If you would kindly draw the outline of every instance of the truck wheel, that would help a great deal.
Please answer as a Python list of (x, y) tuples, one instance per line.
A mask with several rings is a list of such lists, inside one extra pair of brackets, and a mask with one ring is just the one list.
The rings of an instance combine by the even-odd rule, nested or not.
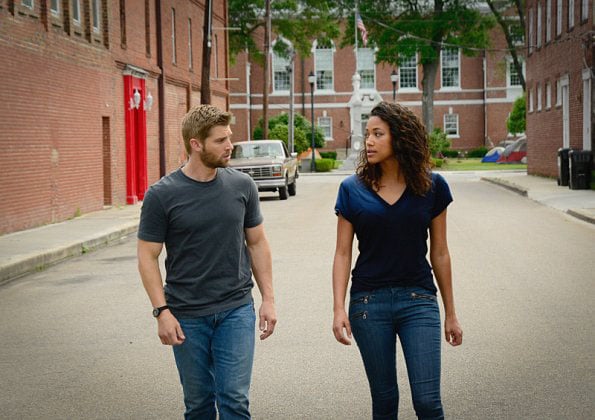
[(296, 185), (297, 179), (296, 181), (295, 177), (293, 183), (289, 184), (288, 187), (288, 192), (290, 196), (295, 196), (296, 194)]
[(279, 196), (280, 200), (287, 200), (288, 198), (288, 182), (286, 177), (285, 179), (285, 186), (281, 187), (280, 186), (278, 190), (279, 192)]

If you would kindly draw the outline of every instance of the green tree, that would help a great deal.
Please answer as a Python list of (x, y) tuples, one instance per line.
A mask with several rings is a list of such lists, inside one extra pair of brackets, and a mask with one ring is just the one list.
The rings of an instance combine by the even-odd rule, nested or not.
[(451, 143), (448, 139), (447, 135), (440, 128), (436, 128), (429, 134), (429, 144), (430, 152), (432, 156), (437, 156), (441, 155), (441, 153), (450, 148)]
[[(308, 149), (311, 145), (311, 123), (300, 114), (294, 116), (294, 146), (295, 150), (298, 154)], [(268, 122), (269, 134), (269, 138), (282, 140), (288, 145), (288, 113), (282, 113), (272, 118)], [(315, 129), (315, 144), (316, 148), (321, 148), (325, 146), (324, 134), (317, 126)], [(262, 139), (263, 130), (262, 129), (263, 119), (260, 118), (254, 130), (253, 137), (256, 141)]]
[[(477, 7), (477, 0), (445, 0), (423, 1), (397, 0), (359, 0), (360, 14), (368, 31), (368, 42), (378, 48), (376, 61), (398, 66), (405, 59), (409, 59), (417, 54), (417, 58), (423, 69), (422, 90), (422, 118), (428, 132), (433, 131), (433, 95), (436, 77), (440, 62), (441, 52), (445, 47), (460, 48), (463, 54), (470, 56), (476, 55), (489, 45), (489, 30), (494, 24), (493, 16), (481, 14)], [(354, 43), (354, 26), (353, 17), (348, 22), (343, 45)], [(353, 6), (352, 1), (345, 12), (349, 13)]]
[(522, 61), (519, 54), (525, 47), (524, 39), (525, 29), (524, 0), (487, 0), (486, 2), (495, 18), (497, 23), (504, 33), (511, 58), (514, 65), (524, 92), (526, 87), (523, 71)]
[[(289, 57), (291, 52), (290, 47), (284, 40), (291, 42), (294, 51), (301, 56), (307, 56), (311, 54), (312, 40), (317, 39), (331, 40), (340, 37), (338, 0), (279, 0), (271, 2), (271, 32), (279, 37), (274, 47), (275, 52), (284, 57)], [(228, 0), (229, 25), (234, 28), (229, 34), (229, 48), (230, 58), (233, 62), (239, 53), (247, 51), (251, 60), (262, 64), (264, 57), (262, 45), (263, 37), (259, 30), (265, 26), (265, 0)]]
[(524, 133), (526, 128), (526, 100), (524, 95), (517, 98), (514, 103), (513, 108), (507, 120), (507, 128), (509, 132), (516, 135), (518, 133)]

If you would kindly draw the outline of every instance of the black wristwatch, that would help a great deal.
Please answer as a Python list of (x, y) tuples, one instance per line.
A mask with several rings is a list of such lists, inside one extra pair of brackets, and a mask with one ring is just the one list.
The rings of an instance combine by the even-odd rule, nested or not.
[(158, 318), (162, 311), (163, 311), (170, 308), (166, 305), (159, 307), (153, 309), (152, 313), (155, 318)]

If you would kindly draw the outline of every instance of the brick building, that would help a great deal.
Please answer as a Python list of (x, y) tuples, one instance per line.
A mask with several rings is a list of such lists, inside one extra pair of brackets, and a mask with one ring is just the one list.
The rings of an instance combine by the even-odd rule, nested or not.
[(592, 123), (593, 97), (592, 93), (593, 55), (593, 2), (588, 0), (530, 0), (526, 2), (527, 34), (527, 125), (528, 147), (528, 173), (555, 177), (558, 171), (557, 162), (558, 149), (563, 147), (581, 150), (593, 150)]
[[(311, 92), (307, 77), (311, 71), (317, 76), (314, 91), (314, 117), (316, 124), (324, 130), (326, 138), (326, 150), (336, 150), (340, 158), (350, 153), (351, 147), (361, 140), (361, 133), (368, 114), (374, 105), (381, 100), (393, 100), (392, 72), (399, 74), (395, 89), (396, 101), (409, 107), (421, 117), (422, 69), (413, 58), (396, 69), (384, 64), (375, 64), (373, 48), (358, 48), (358, 60), (353, 47), (339, 48), (337, 44), (319, 45), (314, 40), (310, 57), (295, 56), (293, 63), (272, 53), (269, 57), (270, 80), (269, 93), (269, 116), (289, 111), (291, 81), (294, 87), (294, 110), (311, 119)], [(451, 139), (452, 149), (467, 150), (499, 143), (507, 137), (506, 119), (516, 98), (522, 94), (522, 87), (509, 57), (504, 36), (498, 27), (492, 33), (492, 47), (472, 57), (464, 56), (460, 50), (445, 48), (441, 55), (434, 96), (434, 126), (442, 128)], [(230, 70), (230, 77), (238, 79), (230, 83), (230, 108), (236, 117), (235, 139), (249, 139), (262, 113), (263, 91), (263, 79), (262, 66), (248, 62), (245, 54), (240, 54)], [(353, 77), (356, 72), (356, 61), (359, 78), (359, 89), (355, 90)], [(289, 64), (293, 71), (288, 71)]]
[[(0, 151), (0, 234), (64, 220), (83, 213), (100, 209), (105, 205), (119, 205), (141, 201), (147, 186), (178, 166), (186, 159), (180, 131), (180, 120), (190, 106), (200, 103), (201, 65), (205, 0), (147, 0), (143, 1), (99, 0), (0, 0), (0, 135), (2, 147)], [(211, 103), (228, 109), (227, 60), (227, 1), (215, 1), (212, 14)]]

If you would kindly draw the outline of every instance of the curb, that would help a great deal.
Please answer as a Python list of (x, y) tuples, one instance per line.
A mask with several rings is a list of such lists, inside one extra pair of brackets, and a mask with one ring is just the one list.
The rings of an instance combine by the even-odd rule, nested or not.
[(109, 231), (102, 233), (65, 245), (39, 253), (34, 253), (16, 258), (0, 267), (0, 285), (3, 285), (30, 273), (42, 271), (47, 268), (69, 258), (77, 256), (111, 245), (138, 230), (138, 222), (133, 223), (121, 226)]
[(528, 190), (518, 185), (500, 178), (495, 178), (481, 177), (480, 179), (505, 188), (510, 190), (524, 197), (528, 197)]

